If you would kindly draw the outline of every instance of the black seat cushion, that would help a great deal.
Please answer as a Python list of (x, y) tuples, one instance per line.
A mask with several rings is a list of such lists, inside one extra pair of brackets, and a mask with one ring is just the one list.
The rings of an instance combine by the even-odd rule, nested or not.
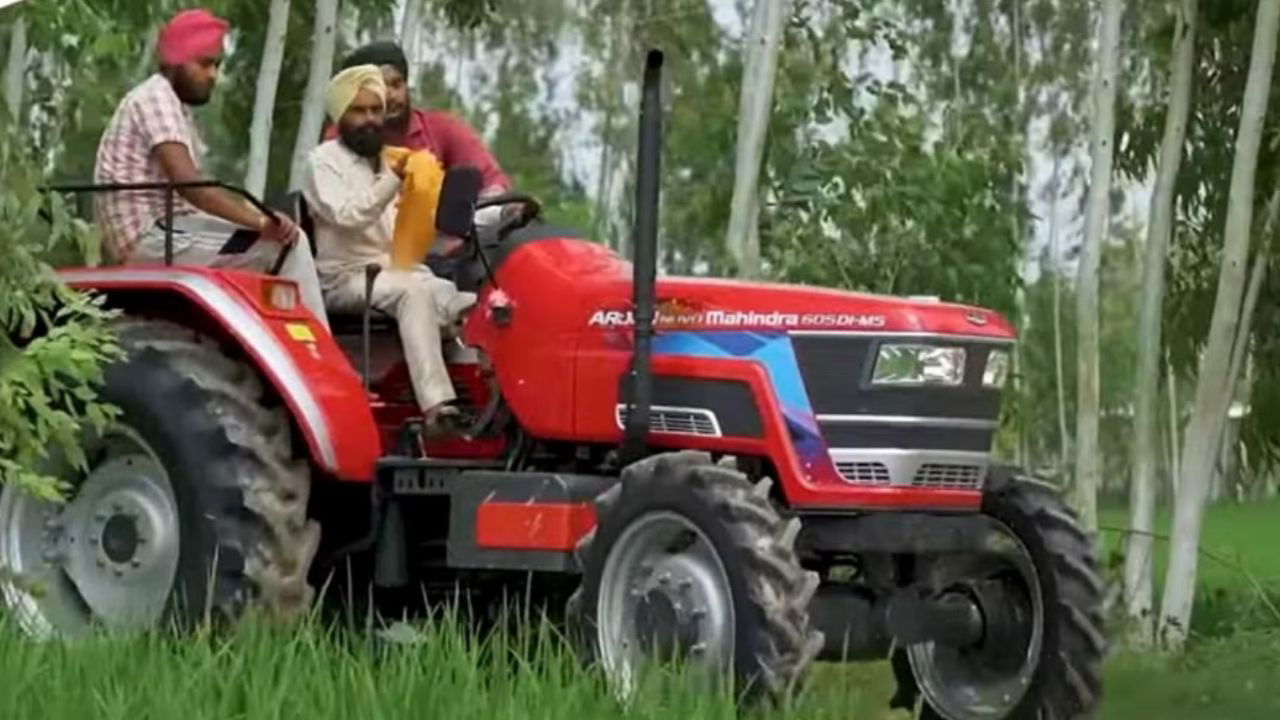
[[(329, 310), (328, 317), (332, 335), (358, 335), (363, 333), (363, 313), (337, 312)], [(397, 331), (397, 323), (394, 317), (374, 307), (371, 313), (370, 326), (371, 332), (377, 333)]]

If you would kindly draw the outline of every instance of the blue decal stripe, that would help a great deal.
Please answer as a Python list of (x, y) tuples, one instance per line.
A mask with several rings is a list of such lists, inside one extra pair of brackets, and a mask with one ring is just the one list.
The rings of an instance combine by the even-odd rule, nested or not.
[(827, 450), (816, 421), (789, 337), (782, 333), (728, 332), (661, 332), (654, 337), (654, 354), (747, 359), (760, 362), (766, 370), (783, 415), (785, 425), (799, 455), (809, 464), (825, 457)]

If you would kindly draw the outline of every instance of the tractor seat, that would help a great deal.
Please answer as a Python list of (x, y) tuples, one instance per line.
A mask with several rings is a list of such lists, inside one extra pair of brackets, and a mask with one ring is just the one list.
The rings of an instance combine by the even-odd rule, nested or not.
[[(363, 314), (358, 312), (354, 313), (329, 310), (328, 316), (331, 332), (334, 336), (343, 335), (359, 335), (363, 333)], [(394, 317), (374, 307), (370, 315), (370, 329), (372, 333), (380, 333), (397, 332), (397, 322)]]

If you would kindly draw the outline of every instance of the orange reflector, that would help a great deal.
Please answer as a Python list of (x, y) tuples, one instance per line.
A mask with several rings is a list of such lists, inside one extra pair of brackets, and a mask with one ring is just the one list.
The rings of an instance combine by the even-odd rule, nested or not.
[(476, 545), (488, 549), (558, 551), (565, 552), (573, 550), (579, 540), (597, 524), (594, 506), (590, 503), (527, 503), (485, 502), (478, 507), (476, 518)]

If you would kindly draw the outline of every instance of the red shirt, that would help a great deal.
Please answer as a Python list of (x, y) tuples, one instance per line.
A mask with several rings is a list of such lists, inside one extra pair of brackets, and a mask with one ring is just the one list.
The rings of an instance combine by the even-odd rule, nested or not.
[[(428, 111), (412, 107), (410, 111), (409, 127), (403, 138), (387, 137), (387, 144), (404, 147), (414, 150), (426, 149), (438, 158), (446, 171), (454, 166), (474, 166), (482, 172), (484, 192), (510, 189), (511, 183), (475, 132), (462, 120), (445, 111)], [(324, 135), (326, 140), (337, 136), (336, 126), (330, 125)]]

